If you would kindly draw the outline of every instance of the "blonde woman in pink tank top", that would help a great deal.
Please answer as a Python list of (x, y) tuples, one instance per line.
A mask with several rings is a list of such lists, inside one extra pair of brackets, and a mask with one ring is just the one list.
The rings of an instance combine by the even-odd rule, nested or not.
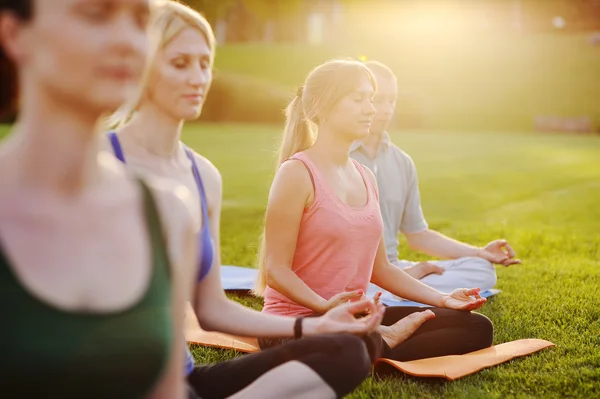
[[(404, 361), (436, 356), (468, 353), (490, 346), (493, 340), (493, 326), (489, 319), (471, 311), (482, 307), (486, 300), (480, 297), (478, 288), (458, 289), (450, 293), (442, 293), (422, 283), (388, 262), (383, 239), (383, 223), (378, 204), (378, 191), (374, 173), (348, 157), (351, 143), (368, 135), (374, 111), (372, 100), (377, 88), (374, 76), (363, 63), (347, 60), (332, 60), (313, 69), (286, 110), (287, 121), (280, 149), (277, 170), (269, 195), (262, 246), (259, 259), (259, 276), (254, 292), (265, 297), (263, 312), (298, 317), (317, 316), (342, 303), (364, 298), (369, 281), (403, 298), (434, 306), (430, 309), (414, 307), (387, 307), (377, 338), (384, 349), (382, 356)], [(262, 348), (274, 346), (286, 340), (275, 337), (258, 340)]]

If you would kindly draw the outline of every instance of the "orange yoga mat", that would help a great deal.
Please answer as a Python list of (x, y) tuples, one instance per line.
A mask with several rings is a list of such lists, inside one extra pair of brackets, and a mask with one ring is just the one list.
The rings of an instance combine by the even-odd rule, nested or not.
[(421, 377), (444, 378), (452, 381), (477, 372), (483, 369), (503, 363), (515, 358), (525, 356), (553, 346), (552, 342), (539, 339), (523, 339), (504, 343), (463, 355), (452, 355), (402, 362), (389, 359), (378, 359), (375, 363), (375, 374), (387, 374), (395, 369), (412, 376)]
[(256, 352), (260, 350), (256, 338), (235, 336), (223, 333), (215, 332), (208, 332), (201, 329), (197, 318), (189, 302), (187, 305), (185, 319), (185, 335), (187, 343), (194, 343), (199, 345), (219, 348), (224, 349), (231, 349), (246, 353)]
[[(551, 342), (539, 339), (522, 339), (515, 341), (504, 343), (463, 355), (454, 355), (423, 359), (413, 361), (403, 362), (382, 358), (375, 362), (374, 370), (376, 374), (388, 374), (397, 370), (406, 374), (417, 377), (444, 378), (452, 381), (477, 372), (483, 369), (503, 363), (515, 358), (525, 356), (556, 345)], [(201, 329), (192, 309), (189, 305), (186, 314), (185, 335), (188, 343), (194, 343), (206, 346), (227, 349), (231, 349), (246, 353), (256, 352), (260, 350), (256, 338), (242, 337), (222, 333), (208, 332)]]

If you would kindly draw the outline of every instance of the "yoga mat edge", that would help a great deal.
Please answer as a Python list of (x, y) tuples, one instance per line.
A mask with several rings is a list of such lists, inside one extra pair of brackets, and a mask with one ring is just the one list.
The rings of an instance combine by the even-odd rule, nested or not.
[(406, 374), (417, 377), (442, 378), (452, 381), (475, 373), (484, 369), (498, 365), (519, 357), (530, 355), (541, 350), (555, 346), (552, 342), (540, 339), (523, 339), (495, 345), (475, 352), (462, 355), (445, 356), (439, 357), (415, 360), (416, 361), (402, 362), (383, 358), (376, 360), (373, 371), (377, 374), (378, 365), (386, 364)]

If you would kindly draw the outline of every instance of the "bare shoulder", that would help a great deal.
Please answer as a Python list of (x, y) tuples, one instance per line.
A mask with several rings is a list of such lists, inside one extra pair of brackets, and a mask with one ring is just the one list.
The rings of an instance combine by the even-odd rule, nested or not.
[(153, 176), (146, 175), (144, 178), (155, 197), (160, 214), (165, 216), (164, 219), (165, 228), (169, 228), (172, 232), (193, 231), (195, 226), (199, 226), (201, 216), (200, 211), (195, 202), (194, 197), (190, 190), (184, 185), (172, 180)]
[(285, 162), (280, 166), (275, 175), (274, 184), (284, 187), (296, 188), (296, 190), (306, 191), (307, 192), (311, 190), (313, 185), (310, 173), (306, 166), (301, 161), (292, 159)]
[(305, 210), (311, 207), (315, 201), (315, 194), (311, 178), (309, 172), (300, 160), (288, 160), (282, 164), (276, 172), (269, 191), (268, 196), (266, 214), (267, 219), (282, 217), (287, 217), (290, 215), (300, 215)]
[(278, 204), (282, 206), (288, 206), (296, 204), (306, 207), (310, 205), (314, 200), (314, 189), (312, 180), (309, 172), (302, 162), (297, 160), (288, 160), (282, 164), (275, 174), (269, 193), (269, 202), (271, 206)]
[(194, 271), (191, 261), (192, 257), (191, 252), (197, 228), (201, 223), (202, 216), (192, 193), (186, 186), (173, 180), (159, 177), (137, 170), (132, 170), (110, 154), (99, 152), (99, 161), (110, 182), (111, 193), (117, 193), (128, 201), (133, 200), (139, 204), (141, 194), (139, 185), (134, 180), (142, 180), (148, 188), (154, 200), (165, 240), (173, 274), (176, 278), (175, 285), (180, 287), (180, 281), (189, 281)]
[(142, 179), (148, 187), (155, 200), (164, 230), (167, 237), (177, 237), (176, 241), (187, 231), (193, 231), (193, 226), (199, 225), (201, 216), (200, 211), (194, 201), (193, 195), (186, 186), (170, 179), (161, 178), (144, 172), (140, 170), (134, 170), (126, 166), (115, 157), (106, 152), (99, 152), (98, 158), (101, 165), (110, 180), (115, 192), (131, 192), (138, 189), (133, 183), (134, 178)]
[(208, 205), (209, 216), (212, 218), (219, 216), (222, 204), (223, 190), (223, 186), (222, 177), (217, 167), (207, 158), (195, 152), (193, 152), (195, 160), (197, 164), (205, 191)]

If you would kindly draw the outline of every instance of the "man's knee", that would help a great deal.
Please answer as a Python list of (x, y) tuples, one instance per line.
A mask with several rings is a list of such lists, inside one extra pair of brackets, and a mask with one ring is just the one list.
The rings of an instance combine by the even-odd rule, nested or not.
[(486, 270), (493, 270), (494, 268), (493, 264), (487, 260), (479, 257), (464, 257), (457, 260), (459, 264), (466, 264), (470, 267), (475, 267), (479, 269)]
[(497, 283), (497, 276), (495, 268), (493, 264), (487, 260), (477, 257), (467, 257), (459, 259), (460, 263), (457, 267), (463, 268), (477, 279), (477, 285), (483, 290), (492, 289)]

